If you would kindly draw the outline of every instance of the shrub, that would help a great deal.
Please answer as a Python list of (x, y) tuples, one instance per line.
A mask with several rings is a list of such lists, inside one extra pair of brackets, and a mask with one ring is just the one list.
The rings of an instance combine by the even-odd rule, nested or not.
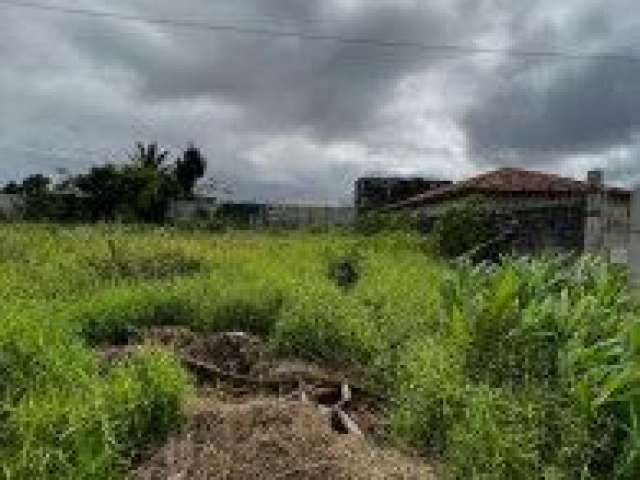
[(500, 246), (497, 242), (499, 235), (499, 231), (496, 220), (489, 207), (483, 199), (475, 198), (452, 204), (436, 222), (431, 233), (433, 245), (437, 252), (446, 257), (450, 258), (467, 255), (474, 259), (478, 259), (490, 257), (495, 259), (501, 251)]
[(346, 247), (340, 246), (335, 246), (329, 247), (325, 250), (325, 254), (327, 266), (327, 277), (338, 286), (344, 289), (352, 288), (360, 278), (362, 269), (362, 264), (365, 256), (361, 249), (355, 244)]

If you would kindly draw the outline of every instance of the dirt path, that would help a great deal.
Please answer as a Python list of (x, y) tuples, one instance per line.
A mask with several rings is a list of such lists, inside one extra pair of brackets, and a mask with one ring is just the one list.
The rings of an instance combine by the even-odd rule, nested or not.
[[(130, 474), (130, 480), (186, 480), (223, 479), (227, 480), (264, 479), (436, 479), (433, 470), (425, 462), (376, 445), (375, 440), (383, 435), (384, 425), (377, 405), (379, 401), (357, 387), (352, 387), (345, 373), (327, 370), (302, 362), (276, 360), (270, 356), (259, 338), (241, 333), (232, 333), (198, 336), (186, 329), (162, 327), (149, 330), (140, 341), (144, 344), (171, 348), (199, 378), (198, 396), (188, 408), (186, 426), (182, 433), (171, 438)], [(104, 348), (102, 354), (106, 361), (111, 361), (140, 347), (135, 345)]]

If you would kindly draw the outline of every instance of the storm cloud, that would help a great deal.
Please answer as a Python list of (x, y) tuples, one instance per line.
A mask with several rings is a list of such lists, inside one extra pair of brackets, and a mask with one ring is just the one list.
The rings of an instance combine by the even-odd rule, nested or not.
[[(166, 0), (46, 2), (40, 4), (114, 12), (118, 17), (96, 17), (0, 4), (5, 26), (0, 35), (0, 182), (36, 171), (52, 172), (60, 166), (77, 171), (96, 163), (123, 159), (135, 141), (157, 141), (176, 152), (190, 140), (202, 146), (210, 162), (210, 174), (224, 181), (241, 198), (347, 201), (354, 177), (367, 172), (422, 175), (457, 178), (500, 165), (516, 165), (580, 175), (587, 168), (607, 166), (613, 179), (629, 179), (640, 172), (635, 160), (640, 126), (640, 60), (598, 57), (599, 53), (640, 56), (640, 20), (633, 2), (624, 0), (607, 3), (583, 0), (527, 2), (447, 0), (425, 2), (414, 0), (245, 0), (234, 2), (191, 1), (188, 6)], [(479, 54), (457, 49), (425, 49), (423, 45), (456, 45), (492, 51)], [(568, 52), (580, 55), (535, 56), (521, 52)], [(183, 25), (139, 21), (126, 18), (170, 19)], [(352, 42), (347, 39), (375, 39), (403, 45), (384, 45), (380, 42)]]

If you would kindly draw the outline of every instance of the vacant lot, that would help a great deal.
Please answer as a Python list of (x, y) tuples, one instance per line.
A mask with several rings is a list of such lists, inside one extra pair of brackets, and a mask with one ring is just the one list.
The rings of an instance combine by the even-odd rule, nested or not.
[[(638, 308), (627, 293), (624, 273), (593, 259), (505, 260), (498, 266), (445, 263), (426, 253), (421, 240), (405, 233), (363, 237), (345, 234), (207, 233), (133, 227), (77, 227), (0, 225), (0, 470), (6, 479), (163, 478), (182, 478), (259, 478), (260, 469), (270, 469), (268, 478), (426, 478), (434, 470), (426, 465), (445, 465), (437, 475), (454, 478), (503, 479), (637, 478), (640, 447)], [(312, 396), (333, 383), (350, 385), (354, 397), (344, 409), (364, 432), (364, 437), (339, 434), (312, 400), (305, 400), (294, 380), (304, 379)], [(235, 346), (222, 338), (245, 338)], [(217, 332), (245, 332), (222, 337)]]

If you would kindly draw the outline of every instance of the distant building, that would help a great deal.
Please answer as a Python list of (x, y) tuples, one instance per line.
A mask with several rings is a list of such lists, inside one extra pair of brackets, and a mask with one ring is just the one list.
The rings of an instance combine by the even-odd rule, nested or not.
[(585, 248), (591, 250), (606, 246), (610, 248), (624, 248), (629, 229), (631, 192), (627, 190), (613, 187), (604, 187), (601, 172), (589, 172), (586, 182), (547, 173), (511, 168), (505, 168), (475, 176), (463, 181), (432, 189), (398, 202), (391, 206), (390, 210), (410, 210), (426, 232), (446, 210), (451, 203), (467, 198), (480, 197), (490, 204), (495, 212), (518, 224), (519, 236), (517, 240), (522, 251), (529, 251), (552, 247), (567, 249)]
[(423, 193), (448, 185), (452, 184), (452, 181), (443, 180), (429, 179), (418, 177), (363, 177), (356, 180), (355, 185), (355, 207), (357, 212), (360, 213), (381, 208), (398, 203)]

